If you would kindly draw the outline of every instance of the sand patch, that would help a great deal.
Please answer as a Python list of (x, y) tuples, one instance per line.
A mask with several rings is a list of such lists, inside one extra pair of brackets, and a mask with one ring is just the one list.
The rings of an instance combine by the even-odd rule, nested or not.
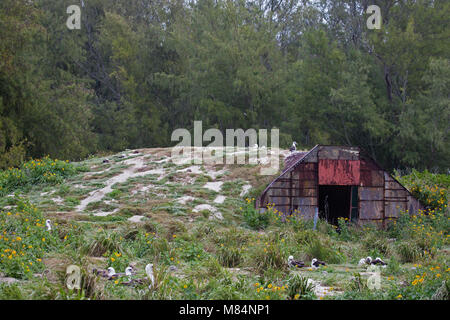
[(177, 170), (176, 172), (186, 172), (196, 174), (201, 174), (203, 173), (200, 166), (192, 166), (188, 167), (184, 169)]
[(128, 217), (128, 221), (135, 223), (138, 223), (143, 222), (141, 220), (146, 217), (138, 215), (135, 215), (133, 216), (129, 218)]
[(100, 216), (102, 217), (111, 215), (119, 211), (119, 208), (117, 208), (111, 211), (103, 211), (97, 212), (92, 215), (96, 216)]
[(217, 182), (210, 182), (206, 183), (203, 187), (207, 189), (214, 190), (212, 191), (218, 192), (220, 191), (222, 186), (223, 182), (219, 181)]
[(225, 201), (226, 197), (227, 196), (219, 195), (214, 199), (214, 201), (213, 202), (218, 204), (222, 204)]
[(142, 156), (125, 160), (123, 164), (130, 165), (130, 167), (126, 168), (123, 172), (113, 177), (105, 182), (106, 187), (90, 192), (88, 197), (82, 200), (75, 210), (80, 211), (84, 211), (88, 204), (93, 202), (100, 201), (104, 196), (113, 191), (112, 186), (118, 183), (122, 183), (126, 181), (130, 178), (138, 177), (148, 175), (150, 174), (161, 175), (165, 172), (162, 168), (145, 171), (138, 171), (144, 167), (145, 167), (145, 162)]
[(224, 220), (223, 219), (222, 213), (217, 210), (218, 209), (208, 204), (201, 204), (199, 205), (198, 205), (191, 211), (194, 212), (208, 211), (213, 214), (208, 218), (211, 220), (215, 218), (220, 220)]
[(242, 188), (242, 192), (240, 193), (240, 197), (241, 197), (245, 196), (252, 187), (252, 185), (248, 184), (246, 186), (245, 184)]
[(185, 204), (188, 202), (190, 202), (196, 199), (195, 197), (189, 196), (184, 196), (178, 199), (177, 200), (178, 203)]

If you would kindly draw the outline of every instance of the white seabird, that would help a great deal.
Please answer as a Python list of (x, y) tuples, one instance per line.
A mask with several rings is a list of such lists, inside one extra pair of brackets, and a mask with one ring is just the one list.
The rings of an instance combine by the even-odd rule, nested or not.
[(359, 266), (367, 265), (366, 264), (366, 260), (367, 259), (363, 258), (359, 260), (358, 265)]
[(311, 267), (315, 269), (316, 269), (321, 265), (326, 265), (325, 262), (319, 260), (315, 258), (313, 258), (311, 262)]
[(149, 289), (155, 286), (155, 281), (153, 273), (153, 264), (147, 264), (145, 268), (145, 271), (149, 280), (152, 283), (149, 285)]
[(52, 230), (51, 221), (52, 220), (47, 219), (45, 222), (46, 228), (47, 226), (47, 231), (51, 231)]
[(300, 267), (305, 267), (304, 262), (298, 260), (294, 260), (293, 256), (292, 255), (288, 257), (288, 263), (289, 267), (295, 267), (299, 268)]
[(290, 152), (292, 152), (296, 151), (297, 142), (295, 141), (293, 141), (292, 145), (289, 149)]

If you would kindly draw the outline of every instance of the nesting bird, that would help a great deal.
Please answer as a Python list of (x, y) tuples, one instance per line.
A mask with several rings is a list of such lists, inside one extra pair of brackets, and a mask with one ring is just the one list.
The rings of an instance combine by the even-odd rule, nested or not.
[(304, 262), (298, 260), (294, 260), (293, 256), (292, 255), (288, 257), (288, 263), (289, 267), (293, 267), (300, 268), (305, 266)]
[(363, 258), (359, 260), (358, 265), (359, 266), (367, 265), (366, 264), (366, 260), (367, 259)]
[(378, 257), (374, 259), (372, 259), (369, 255), (368, 257), (360, 259), (358, 266), (369, 265), (379, 265), (386, 266), (387, 264), (382, 259)]
[(315, 258), (313, 258), (311, 262), (311, 267), (315, 269), (316, 269), (321, 265), (326, 265), (326, 263)]
[(45, 222), (46, 228), (47, 226), (47, 231), (51, 231), (52, 230), (51, 221), (52, 220), (47, 219)]
[(133, 268), (131, 266), (128, 266), (125, 270), (125, 275), (129, 277), (130, 281), (131, 279)]
[(125, 273), (116, 273), (114, 268), (112, 267), (110, 267), (106, 270), (108, 270), (108, 280), (113, 280), (125, 275)]
[(290, 152), (292, 152), (296, 151), (297, 142), (296, 144), (295, 140), (292, 144), (292, 145), (289, 149)]
[(384, 262), (381, 258), (378, 257), (374, 259), (371, 263), (373, 265), (380, 265), (385, 266), (388, 264)]

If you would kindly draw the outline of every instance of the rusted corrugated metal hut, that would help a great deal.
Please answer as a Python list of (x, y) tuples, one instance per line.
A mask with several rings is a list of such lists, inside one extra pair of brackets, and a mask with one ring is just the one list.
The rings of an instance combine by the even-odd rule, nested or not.
[(373, 222), (384, 228), (387, 219), (398, 217), (400, 212), (408, 210), (410, 214), (416, 213), (422, 207), (418, 200), (414, 198), (410, 192), (380, 166), (365, 152), (359, 148), (355, 147), (317, 145), (308, 152), (295, 152), (285, 159), (285, 166), (281, 175), (271, 182), (257, 200), (256, 205), (261, 211), (266, 209), (268, 204), (273, 204), (276, 209), (287, 214), (295, 213), (308, 218), (313, 218), (316, 210), (320, 217), (326, 219), (335, 225), (340, 216), (361, 224)]

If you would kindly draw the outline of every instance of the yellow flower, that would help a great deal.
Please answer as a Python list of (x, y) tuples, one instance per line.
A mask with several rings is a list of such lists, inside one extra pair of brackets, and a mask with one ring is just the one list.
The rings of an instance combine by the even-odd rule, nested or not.
[(296, 294), (294, 297), (295, 301), (296, 300), (300, 297), (300, 294)]
[(187, 287), (186, 283), (183, 287), (186, 289)]
[(111, 261), (114, 262), (115, 260), (115, 258), (113, 257), (111, 257)]
[(42, 241), (45, 242), (45, 238), (42, 238)]
[(269, 284), (268, 287), (269, 289), (272, 288), (272, 284)]
[(402, 298), (402, 295), (400, 294), (395, 298), (400, 299)]
[(118, 284), (119, 282), (119, 280), (114, 281), (115, 284)]

